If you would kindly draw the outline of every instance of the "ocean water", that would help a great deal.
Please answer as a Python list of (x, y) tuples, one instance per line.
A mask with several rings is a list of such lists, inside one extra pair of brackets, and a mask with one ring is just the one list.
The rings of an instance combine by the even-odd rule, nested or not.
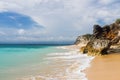
[(94, 58), (93, 57), (89, 57), (86, 55), (80, 54), (78, 51), (72, 50), (63, 49), (64, 46), (58, 45), (0, 45), (0, 80), (86, 80), (85, 74), (82, 71), (87, 67), (90, 65), (90, 61)]

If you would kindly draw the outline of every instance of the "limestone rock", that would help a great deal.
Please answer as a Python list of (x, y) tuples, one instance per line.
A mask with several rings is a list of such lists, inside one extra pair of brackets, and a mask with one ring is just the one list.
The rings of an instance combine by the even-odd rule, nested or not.
[(102, 27), (98, 25), (94, 25), (93, 28), (93, 34), (89, 36), (88, 35), (86, 36), (87, 35), (80, 36), (77, 38), (75, 44), (78, 45), (84, 44), (80, 49), (81, 52), (83, 53), (87, 53), (89, 55), (102, 55), (107, 54), (108, 51), (112, 45), (116, 45), (117, 44), (119, 48), (120, 44), (120, 19), (119, 19), (115, 21), (115, 23), (108, 25), (106, 25)]
[(120, 29), (120, 24), (114, 23), (110, 25), (106, 25), (102, 27), (98, 25), (94, 25), (93, 28), (93, 34), (94, 38), (99, 39), (107, 39), (111, 40), (115, 38), (117, 36)]
[(82, 50), (81, 48), (81, 52), (83, 53), (87, 53), (89, 55), (93, 55), (91, 56), (96, 55), (102, 55), (107, 54), (107, 51), (110, 47), (110, 40), (106, 40), (94, 39), (94, 40), (89, 42), (85, 47), (84, 46)]
[(91, 39), (92, 35), (90, 34), (85, 34), (87, 35), (78, 36), (78, 37), (75, 42), (76, 45), (87, 45), (87, 44)]

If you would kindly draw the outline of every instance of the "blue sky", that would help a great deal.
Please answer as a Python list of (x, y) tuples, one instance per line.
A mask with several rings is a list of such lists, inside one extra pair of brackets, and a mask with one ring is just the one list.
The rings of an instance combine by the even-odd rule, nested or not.
[(90, 33), (92, 32), (92, 28), (94, 24), (98, 24), (102, 25), (109, 24), (115, 20), (115, 19), (120, 18), (120, 8), (119, 10), (120, 1), (118, 0), (26, 0), (28, 1), (22, 0), (0, 0), (0, 43), (11, 43), (15, 42), (20, 43), (31, 42), (50, 42), (59, 41), (73, 41), (75, 40), (77, 36), (82, 35), (80, 34)]
[[(0, 15), (0, 27), (2, 28), (6, 28), (4, 27), (9, 28), (25, 29), (28, 29), (35, 26), (40, 26), (38, 23), (33, 20), (28, 16), (13, 12), (1, 12)], [(41, 27), (42, 29), (42, 26)]]

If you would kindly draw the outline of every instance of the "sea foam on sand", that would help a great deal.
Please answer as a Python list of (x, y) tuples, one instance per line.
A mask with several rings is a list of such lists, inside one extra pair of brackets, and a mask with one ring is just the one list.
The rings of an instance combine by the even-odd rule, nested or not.
[[(49, 73), (45, 75), (34, 76), (33, 78), (33, 76), (30, 78), (26, 78), (22, 80), (87, 80), (86, 75), (83, 71), (88, 67), (90, 66), (90, 64), (91, 60), (95, 57), (87, 56), (86, 54), (82, 54), (78, 52), (80, 51), (77, 49), (75, 49), (71, 48), (69, 52), (57, 53), (52, 53), (48, 54), (46, 58), (44, 59), (47, 61), (52, 62), (50, 63), (54, 62), (56, 64), (48, 64), (53, 66), (55, 66), (49, 69), (55, 74)], [(69, 48), (65, 46), (66, 47), (58, 47), (64, 49), (69, 49)], [(55, 69), (52, 69), (53, 68)]]

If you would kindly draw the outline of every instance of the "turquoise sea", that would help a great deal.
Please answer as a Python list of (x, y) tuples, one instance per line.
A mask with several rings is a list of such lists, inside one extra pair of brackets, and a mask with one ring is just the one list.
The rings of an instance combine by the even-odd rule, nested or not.
[(0, 45), (0, 80), (16, 80), (22, 77), (26, 76), (35, 75), (39, 74), (40, 68), (45, 67), (46, 65), (46, 60), (44, 60), (44, 58), (47, 54), (51, 53), (60, 52), (65, 52), (66, 50), (55, 48), (58, 46), (62, 46), (60, 45)]
[(93, 58), (94, 57), (88, 57), (87, 55), (79, 53), (79, 51), (72, 48), (65, 49), (66, 47), (66, 45), (0, 45), (0, 80), (87, 80), (83, 71), (85, 69), (89, 66), (90, 62)]

